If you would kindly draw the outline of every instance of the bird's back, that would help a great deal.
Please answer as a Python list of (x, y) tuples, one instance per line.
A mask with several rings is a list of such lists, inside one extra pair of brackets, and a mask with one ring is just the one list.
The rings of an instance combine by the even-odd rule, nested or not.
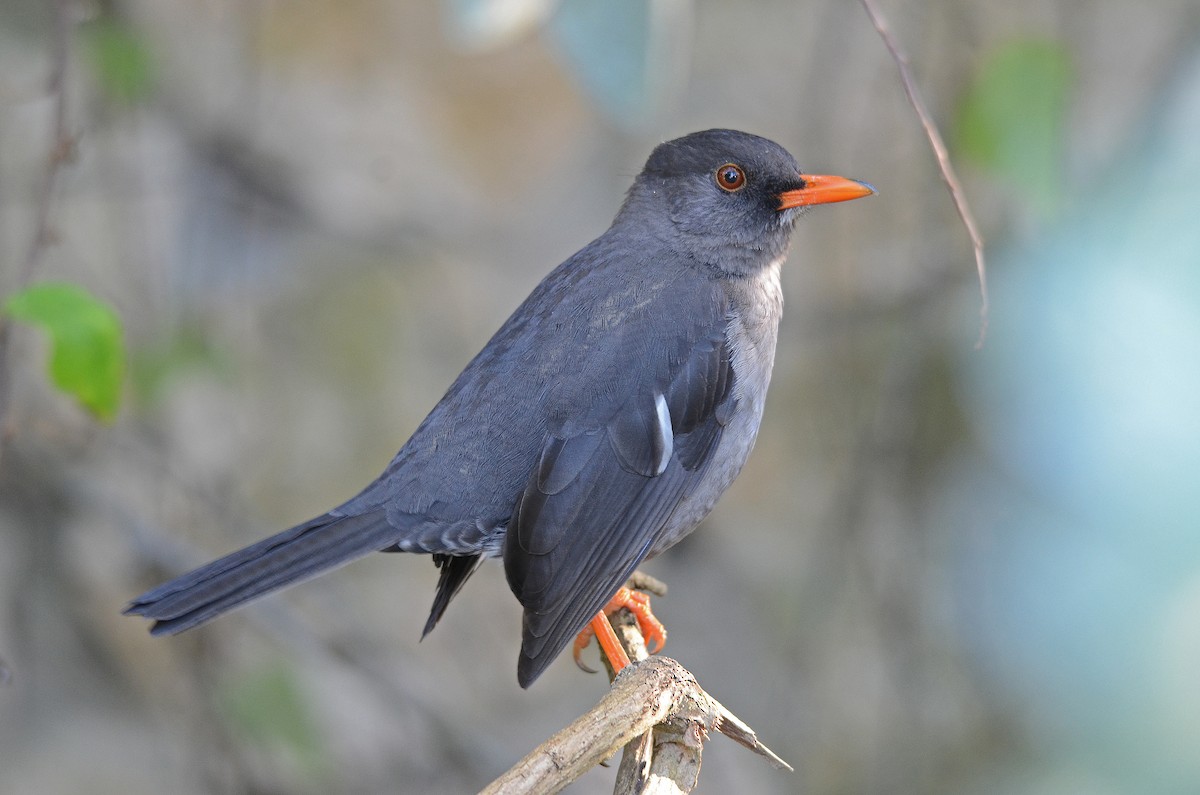
[[(383, 507), (398, 525), (411, 523), (407, 516), (419, 516), (445, 526), (440, 549), (425, 549), (411, 539), (398, 538), (401, 551), (497, 553), (494, 531), (506, 524), (537, 463), (546, 435), (605, 425), (631, 395), (660, 388), (697, 338), (726, 323), (727, 300), (720, 280), (648, 244), (632, 249), (610, 230), (550, 273), (468, 365), (377, 480), (337, 510), (349, 514)], [(662, 324), (663, 317), (679, 319), (675, 324)]]

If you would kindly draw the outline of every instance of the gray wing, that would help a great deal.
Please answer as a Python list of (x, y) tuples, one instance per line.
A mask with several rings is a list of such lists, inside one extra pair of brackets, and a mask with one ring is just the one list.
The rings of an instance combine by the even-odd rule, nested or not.
[(656, 383), (644, 383), (614, 412), (568, 424), (576, 431), (547, 434), (538, 464), (520, 498), (505, 538), (504, 561), (510, 586), (524, 607), (522, 650), (518, 665), (518, 682), (526, 688), (614, 594), (667, 531), (672, 513), (700, 484), (734, 406), (734, 376), (723, 317)]

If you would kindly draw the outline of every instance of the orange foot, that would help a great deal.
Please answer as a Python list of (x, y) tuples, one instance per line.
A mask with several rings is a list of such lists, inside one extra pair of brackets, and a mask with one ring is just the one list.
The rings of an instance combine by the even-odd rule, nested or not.
[(589, 623), (579, 634), (574, 642), (573, 655), (578, 667), (590, 673), (596, 672), (581, 661), (581, 653), (594, 634), (602, 651), (612, 665), (614, 672), (618, 672), (631, 663), (607, 617), (620, 609), (627, 609), (635, 616), (650, 653), (656, 653), (664, 647), (667, 633), (665, 627), (652, 613), (648, 594), (622, 586), (607, 605)]

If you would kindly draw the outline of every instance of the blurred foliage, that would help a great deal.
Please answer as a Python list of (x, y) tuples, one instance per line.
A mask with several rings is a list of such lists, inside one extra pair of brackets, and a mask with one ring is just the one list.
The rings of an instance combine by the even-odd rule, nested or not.
[(677, 66), (682, 35), (690, 29), (688, 4), (665, 0), (488, 0), (449, 0), (446, 6), (448, 28), (462, 45), (482, 51), (512, 44), (516, 37), (538, 27), (544, 30), (560, 60), (609, 120), (621, 127), (631, 128), (660, 113)]
[[(1019, 694), (1031, 730), (1053, 740), (1045, 746), (1061, 768), (1085, 771), (1110, 791), (1189, 795), (1200, 790), (1200, 760), (1195, 753), (1200, 699), (1195, 673), (1200, 665), (1200, 538), (1195, 529), (1200, 510), (1200, 373), (1193, 362), (1200, 345), (1200, 230), (1193, 218), (1200, 201), (1200, 154), (1194, 142), (1200, 119), (1200, 61), (1193, 61), (1152, 117), (1142, 141), (1071, 202), (1071, 213), (1020, 244), (1000, 248), (992, 293), (994, 305), (1007, 308), (993, 326), (988, 349), (962, 361), (964, 395), (988, 462), (958, 467), (944, 497), (981, 529), (964, 540), (963, 577), (964, 635), (977, 650), (977, 664), (1006, 692)], [(1150, 189), (1130, 196), (1128, 174)]]
[(652, 88), (650, 49), (652, 5), (646, 0), (565, 0), (548, 25), (552, 37), (584, 88), (614, 117), (619, 118), (645, 110)]
[(108, 16), (100, 19), (82, 29), (87, 44), (86, 51), (96, 76), (105, 94), (118, 101), (133, 104), (148, 97), (153, 89), (155, 73), (154, 65), (148, 49), (136, 31), (121, 21)]
[(1062, 44), (1047, 40), (1018, 40), (998, 49), (987, 58), (971, 84), (959, 107), (956, 128), (957, 149), (970, 161), (1018, 188), (1031, 206), (1045, 215), (1059, 205), (1063, 190), (1064, 121), (1069, 101), (1072, 72), (1070, 55)]
[(286, 664), (279, 662), (252, 671), (227, 683), (219, 694), (219, 707), (237, 735), (267, 751), (282, 750), (310, 773), (318, 773), (326, 766), (323, 748), (301, 686), (293, 670)]
[(51, 338), (49, 370), (52, 381), (58, 388), (74, 397), (96, 417), (106, 422), (114, 421), (118, 410), (125, 368), (122, 323), (114, 310), (79, 286), (65, 283), (39, 283), (10, 296), (3, 309), (15, 319), (43, 328)]
[(130, 360), (130, 381), (135, 395), (139, 402), (145, 405), (151, 405), (159, 401), (165, 390), (177, 376), (190, 371), (201, 370), (225, 379), (233, 375), (234, 365), (226, 351), (221, 350), (215, 345), (211, 335), (199, 328), (184, 326), (154, 345), (133, 351)]
[(557, 3), (552, 0), (444, 0), (445, 21), (450, 35), (462, 45), (475, 49), (483, 49), (511, 44), (513, 40), (545, 22), (553, 12)]

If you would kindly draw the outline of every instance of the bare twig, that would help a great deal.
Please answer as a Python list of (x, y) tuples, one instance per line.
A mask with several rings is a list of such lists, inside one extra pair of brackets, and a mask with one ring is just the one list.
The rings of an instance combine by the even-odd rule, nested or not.
[[(665, 750), (675, 734), (664, 724), (648, 729), (625, 745), (614, 786), (614, 795), (674, 795), (692, 791), (697, 781), (701, 759), (699, 743), (693, 743), (677, 752)], [(650, 656), (638, 621), (629, 609), (622, 609), (608, 617), (617, 638), (634, 664), (646, 660)], [(626, 587), (662, 597), (667, 593), (667, 584), (637, 569), (626, 583)], [(609, 658), (603, 652), (600, 657), (611, 682), (615, 680), (616, 673)]]
[[(653, 762), (664, 761), (662, 756), (656, 753), (656, 726), (625, 744), (614, 787), (614, 795), (636, 795), (648, 792), (648, 783), (654, 778), (671, 781), (669, 792), (689, 792), (694, 788), (700, 765), (699, 748), (694, 748), (674, 765), (668, 776), (660, 768), (658, 777), (654, 775)], [(611, 616), (610, 621), (618, 638), (632, 662), (642, 662), (650, 657), (638, 622), (629, 610), (623, 609)], [(658, 590), (651, 591), (657, 595), (665, 595), (666, 585), (640, 571), (635, 571), (627, 583), (628, 587), (640, 590), (661, 586)], [(602, 658), (611, 680), (616, 679), (610, 661), (602, 654)]]
[[(703, 743), (715, 729), (772, 762), (777, 768), (793, 769), (758, 740), (753, 730), (700, 688), (693, 676), (676, 661), (662, 657), (649, 658), (636, 618), (627, 610), (620, 610), (611, 617), (612, 626), (633, 663), (613, 679), (613, 688), (593, 709), (544, 743), (483, 791), (482, 795), (514, 795), (526, 793), (557, 792), (624, 746), (625, 750), (615, 781), (614, 795), (675, 795), (691, 792), (698, 782)], [(640, 574), (629, 585), (665, 588), (664, 584)]]
[(30, 281), (45, 249), (54, 239), (50, 218), (54, 193), (62, 165), (70, 161), (74, 152), (74, 138), (67, 132), (66, 117), (67, 102), (66, 77), (70, 56), (70, 45), (73, 21), (71, 0), (56, 0), (51, 73), (48, 84), (48, 92), (53, 99), (52, 120), (52, 140), (46, 163), (45, 175), (39, 192), (35, 213), (34, 234), (21, 269), (18, 284), (22, 286)]
[(918, 116), (937, 159), (943, 180), (949, 190), (958, 213), (967, 231), (973, 246), (981, 298), (979, 334), (975, 348), (981, 348), (986, 338), (989, 320), (989, 302), (984, 245), (975, 220), (950, 160), (946, 145), (923, 100), (910, 71), (908, 57), (893, 35), (887, 22), (874, 0), (859, 0), (898, 67), (902, 84), (909, 101)]
[[(613, 795), (680, 795), (691, 792), (697, 786), (701, 763), (703, 731), (696, 723), (678, 719), (668, 719), (626, 744), (614, 785)], [(612, 616), (612, 622), (617, 635), (632, 661), (639, 662), (649, 657), (638, 622), (629, 610), (622, 610)], [(643, 572), (635, 572), (628, 585), (633, 588), (636, 581), (639, 587), (648, 585)], [(666, 586), (650, 577), (654, 583)]]
[[(763, 745), (744, 724), (698, 686), (694, 677), (676, 661), (665, 657), (654, 657), (624, 669), (614, 682), (613, 687), (594, 708), (549, 739), (482, 791), (481, 795), (517, 795), (558, 792), (584, 773), (651, 728), (669, 721), (671, 730), (680, 733), (676, 743), (695, 746), (697, 751), (710, 732), (716, 729), (770, 760), (778, 767), (792, 769)], [(698, 766), (685, 761), (681, 775), (692, 774), (693, 785)], [(646, 786), (654, 785), (654, 770)]]
[[(50, 217), (55, 189), (62, 165), (71, 159), (74, 151), (74, 138), (67, 132), (66, 115), (66, 79), (69, 62), (73, 20), (71, 0), (56, 0), (51, 71), (47, 89), (53, 100), (52, 117), (52, 138), (44, 176), (36, 202), (33, 235), (14, 288), (19, 290), (27, 285), (33, 277), (45, 249), (53, 240)], [(8, 425), (9, 402), (11, 393), (11, 374), (8, 360), (10, 344), (10, 320), (5, 316), (0, 316), (0, 454), (13, 431)]]

